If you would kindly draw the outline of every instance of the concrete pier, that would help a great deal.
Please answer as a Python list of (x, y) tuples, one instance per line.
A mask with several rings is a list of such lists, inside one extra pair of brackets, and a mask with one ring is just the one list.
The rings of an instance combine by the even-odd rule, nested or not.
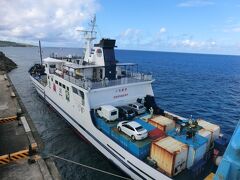
[(43, 148), (43, 144), (32, 121), (18, 95), (18, 94), (5, 71), (0, 70), (0, 180), (15, 179), (37, 179), (42, 180), (61, 179), (60, 175), (52, 159), (42, 159), (40, 152)]

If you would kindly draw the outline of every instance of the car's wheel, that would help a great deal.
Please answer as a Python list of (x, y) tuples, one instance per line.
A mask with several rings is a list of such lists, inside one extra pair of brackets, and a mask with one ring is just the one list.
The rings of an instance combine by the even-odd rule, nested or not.
[(132, 135), (131, 138), (134, 142), (136, 139), (134, 135)]
[(121, 132), (121, 127), (118, 127), (118, 131)]

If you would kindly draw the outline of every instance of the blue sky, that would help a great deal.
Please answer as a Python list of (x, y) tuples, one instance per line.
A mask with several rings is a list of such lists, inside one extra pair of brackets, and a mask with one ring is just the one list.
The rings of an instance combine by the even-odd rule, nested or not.
[(153, 0), (149, 1), (143, 0), (80, 0), (76, 1), (72, 0), (44, 0), (40, 1), (22, 0), (16, 1), (1, 0), (0, 5), (4, 9), (0, 13), (2, 20), (0, 23), (0, 39), (34, 43), (40, 38), (45, 46), (51, 46), (79, 47), (83, 45), (80, 34), (75, 30), (84, 28), (92, 15), (96, 13), (97, 19), (97, 24), (98, 38), (106, 37), (111, 38), (115, 38), (119, 49), (153, 50), (158, 51), (188, 52), (197, 53), (230, 54), (240, 54), (240, 1), (234, 0), (176, 0), (169, 1)]
[[(240, 1), (226, 1), (222, 0), (214, 1), (207, 0), (171, 1), (161, 1), (157, 0), (145, 1), (140, 1), (134, 0), (130, 1), (124, 0), (113, 3), (109, 0), (100, 0), (101, 6), (102, 6), (98, 14), (98, 23), (103, 32), (102, 33), (104, 36), (109, 35), (113, 37), (119, 38), (121, 45), (120, 47), (128, 49), (144, 49), (168, 51), (192, 52), (213, 53), (240, 54)], [(128, 33), (123, 33), (128, 31)]]

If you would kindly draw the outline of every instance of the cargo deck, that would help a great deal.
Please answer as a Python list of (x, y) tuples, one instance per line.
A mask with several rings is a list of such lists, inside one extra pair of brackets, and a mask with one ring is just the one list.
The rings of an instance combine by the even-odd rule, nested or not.
[[(189, 140), (184, 139), (184, 135), (178, 137), (174, 132), (175, 128), (181, 122), (175, 122), (177, 120), (183, 119), (184, 123), (186, 119), (178, 116), (174, 116), (166, 111), (164, 116), (160, 117), (155, 116), (153, 117), (148, 113), (136, 116), (132, 120), (137, 122), (143, 126), (148, 132), (148, 136), (146, 139), (137, 141), (138, 140), (133, 141), (130, 137), (123, 133), (118, 131), (117, 125), (121, 120), (117, 120), (112, 122), (108, 122), (102, 118), (96, 115), (94, 117), (94, 123), (97, 128), (110, 138), (132, 154), (147, 164), (155, 168), (161, 172), (169, 176), (174, 179), (180, 180), (188, 178), (203, 179), (211, 172), (215, 172), (217, 167), (213, 165), (210, 159), (210, 155), (212, 154), (212, 149), (207, 150), (207, 143), (208, 139), (203, 137), (197, 134), (195, 140), (187, 139)], [(156, 143), (161, 142), (162, 139), (166, 139), (167, 146), (162, 147), (165, 152), (166, 148), (171, 151), (173, 151), (173, 155), (177, 153), (178, 149), (176, 146), (181, 146), (186, 149), (185, 158), (186, 159), (185, 166), (187, 166), (180, 171), (181, 172), (174, 175), (157, 166), (150, 154), (154, 152), (153, 148), (154, 146), (156, 150)], [(170, 164), (168, 165), (174, 166), (174, 164), (171, 165), (170, 159), (166, 159), (164, 160)], [(163, 118), (163, 125), (157, 124), (156, 123), (162, 122), (158, 120)], [(201, 149), (194, 151), (192, 150), (198, 147), (203, 148)], [(194, 152), (197, 156), (194, 163)], [(154, 124), (154, 117), (157, 120)], [(166, 147), (170, 145), (170, 150)], [(193, 155), (188, 160), (188, 156)], [(170, 122), (174, 120), (174, 127), (172, 122)], [(171, 139), (173, 140), (172, 145), (171, 144)], [(177, 148), (174, 151), (174, 147)], [(200, 145), (204, 144), (204, 146)], [(193, 151), (190, 153), (189, 151)]]

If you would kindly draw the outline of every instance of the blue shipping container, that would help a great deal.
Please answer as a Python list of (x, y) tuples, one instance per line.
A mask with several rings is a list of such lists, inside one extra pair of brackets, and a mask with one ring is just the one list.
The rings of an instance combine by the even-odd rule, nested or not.
[(156, 127), (149, 123), (145, 122), (145, 121), (138, 118), (137, 118), (135, 119), (134, 120), (134, 121), (140, 124), (141, 126), (142, 124), (142, 127), (146, 129), (148, 132), (154, 130)]
[(97, 128), (98, 128), (107, 135), (110, 136), (111, 132), (111, 130), (112, 128), (117, 126), (117, 123), (120, 121), (107, 122), (103, 119), (98, 117), (95, 117), (95, 121)]
[(189, 147), (187, 163), (187, 167), (188, 169), (192, 167), (195, 163), (202, 159), (203, 159), (204, 155), (206, 151), (207, 145), (207, 138), (201, 136), (197, 134), (192, 138), (188, 138), (186, 137), (186, 133), (178, 134), (176, 133), (175, 129), (173, 130), (168, 132), (167, 134), (177, 140), (183, 143), (188, 145)]
[(151, 141), (148, 139), (146, 139), (138, 141), (132, 141), (130, 137), (129, 137), (123, 133), (118, 131), (117, 128), (112, 128), (112, 130), (111, 135), (112, 139), (129, 152), (135, 156), (140, 159), (143, 159), (149, 156), (150, 150)]
[(192, 177), (194, 178), (198, 178), (198, 177), (204, 170), (204, 166), (206, 165), (206, 161), (202, 159), (199, 161), (194, 165), (190, 168), (190, 172)]

